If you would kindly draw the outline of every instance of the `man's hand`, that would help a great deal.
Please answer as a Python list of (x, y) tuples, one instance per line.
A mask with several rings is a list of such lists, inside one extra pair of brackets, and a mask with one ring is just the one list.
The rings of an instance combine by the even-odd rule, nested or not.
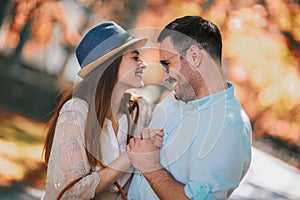
[(133, 166), (141, 172), (143, 173), (148, 172), (154, 171), (160, 169), (161, 167), (160, 163), (159, 150), (161, 148), (163, 132), (160, 130), (143, 129), (140, 138), (134, 138), (130, 139), (129, 143), (127, 146), (127, 152)]

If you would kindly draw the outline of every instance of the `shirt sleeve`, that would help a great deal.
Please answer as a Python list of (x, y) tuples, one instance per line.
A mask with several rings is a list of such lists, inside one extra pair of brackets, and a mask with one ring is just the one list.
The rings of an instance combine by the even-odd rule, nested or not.
[(190, 157), (195, 159), (190, 159), (189, 181), (185, 186), (184, 191), (187, 196), (192, 199), (203, 199), (207, 200), (216, 199), (228, 199), (234, 190), (234, 189), (238, 187), (239, 183), (249, 168), (251, 153), (251, 145), (247, 136), (248, 135), (243, 134), (243, 125), (226, 123), (222, 129), (222, 132), (218, 141), (212, 150), (204, 157), (199, 157), (199, 148), (201, 145), (201, 138), (196, 138), (191, 147), (190, 152), (191, 152)]
[(191, 199), (196, 200), (217, 200), (217, 198), (211, 193), (211, 189), (209, 185), (206, 184), (204, 185), (198, 182), (194, 181), (190, 181), (189, 183), (185, 185), (184, 190), (185, 194)]
[(63, 199), (92, 199), (95, 195), (96, 188), (100, 181), (98, 173), (94, 172), (88, 175), (87, 175), (91, 170), (86, 154), (84, 143), (84, 131), (87, 109), (87, 105), (84, 101), (68, 101), (63, 107), (60, 113), (57, 123), (48, 166), (46, 190), (54, 190), (49, 192), (49, 193), (56, 196), (68, 183), (80, 177), (84, 177), (73, 186), (66, 191), (62, 198)]

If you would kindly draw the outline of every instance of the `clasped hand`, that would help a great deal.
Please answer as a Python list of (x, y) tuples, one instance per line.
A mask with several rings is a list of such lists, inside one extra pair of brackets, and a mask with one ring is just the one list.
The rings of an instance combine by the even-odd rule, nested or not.
[(163, 137), (164, 134), (162, 129), (158, 130), (159, 129), (152, 129), (144, 128), (141, 133), (140, 133), (134, 137), (136, 138), (131, 138), (128, 145), (127, 146), (127, 153), (131, 161), (133, 166), (138, 170), (143, 173), (148, 172), (150, 172), (161, 168), (160, 161), (160, 148), (162, 147)]

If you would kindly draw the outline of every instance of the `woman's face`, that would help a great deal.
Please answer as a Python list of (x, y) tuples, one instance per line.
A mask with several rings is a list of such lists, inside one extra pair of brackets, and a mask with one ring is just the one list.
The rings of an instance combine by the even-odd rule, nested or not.
[(135, 50), (131, 51), (126, 52), (128, 53), (123, 54), (121, 62), (119, 67), (118, 78), (118, 84), (121, 84), (129, 88), (139, 88), (144, 86), (143, 77), (143, 71), (146, 67), (146, 65), (143, 60), (141, 60), (139, 52)]

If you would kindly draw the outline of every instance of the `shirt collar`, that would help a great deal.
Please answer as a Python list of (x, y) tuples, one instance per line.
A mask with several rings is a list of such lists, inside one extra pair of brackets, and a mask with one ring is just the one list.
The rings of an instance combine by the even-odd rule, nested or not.
[(199, 111), (204, 110), (210, 107), (215, 104), (219, 103), (225, 100), (226, 101), (233, 97), (234, 97), (234, 87), (232, 83), (228, 82), (227, 81), (228, 88), (226, 88), (226, 89), (207, 96), (203, 97), (202, 98), (187, 102), (187, 103), (182, 102), (182, 111), (185, 112), (194, 110)]

